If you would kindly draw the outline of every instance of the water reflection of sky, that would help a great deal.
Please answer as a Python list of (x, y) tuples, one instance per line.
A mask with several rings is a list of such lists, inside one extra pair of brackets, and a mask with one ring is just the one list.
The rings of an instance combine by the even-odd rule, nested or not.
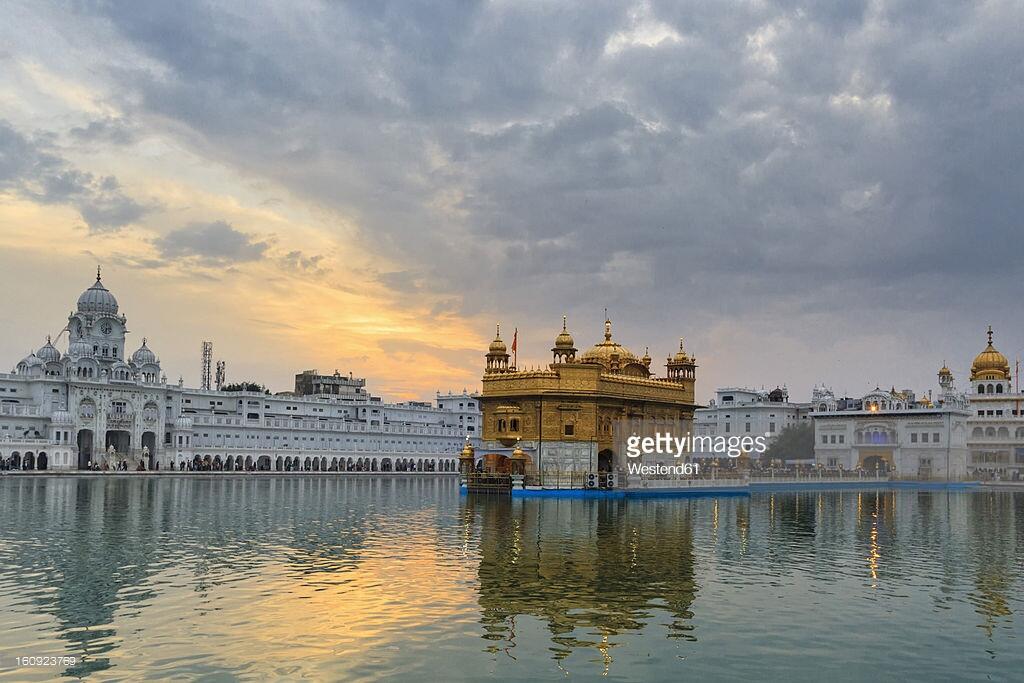
[(1007, 676), (1024, 664), (1019, 633), (1024, 494), (885, 491), (762, 494), (716, 498), (599, 501), (459, 496), (451, 479), (322, 477), (120, 478), (7, 478), (0, 480), (0, 611), (11, 626), (0, 633), (0, 671), (15, 679), (51, 677), (55, 670), (12, 670), (13, 656), (74, 654), (84, 661), (66, 674), (129, 678), (146, 671), (152, 675), (296, 678), (548, 678), (570, 674), (665, 678), (688, 674), (717, 677), (774, 674), (806, 679), (832, 671), (846, 678), (905, 668), (918, 676), (958, 672)]

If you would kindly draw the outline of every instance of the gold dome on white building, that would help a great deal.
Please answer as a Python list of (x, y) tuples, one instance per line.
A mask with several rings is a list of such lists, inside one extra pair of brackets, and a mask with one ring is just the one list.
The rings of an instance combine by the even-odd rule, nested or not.
[(971, 380), (1010, 380), (1010, 369), (1008, 359), (994, 347), (992, 339), (993, 333), (990, 325), (987, 332), (988, 340), (986, 348), (974, 358), (971, 368)]

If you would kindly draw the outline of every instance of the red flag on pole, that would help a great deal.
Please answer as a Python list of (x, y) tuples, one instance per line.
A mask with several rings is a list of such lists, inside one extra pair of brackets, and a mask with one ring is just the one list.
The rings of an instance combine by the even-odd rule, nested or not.
[(512, 339), (511, 349), (514, 355), (517, 351), (517, 328), (515, 328), (514, 332), (513, 341)]

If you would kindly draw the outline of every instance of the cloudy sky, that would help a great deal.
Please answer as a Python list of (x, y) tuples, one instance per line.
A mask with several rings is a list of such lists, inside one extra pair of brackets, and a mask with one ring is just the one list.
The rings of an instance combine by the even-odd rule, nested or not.
[(564, 313), (581, 349), (599, 340), (606, 306), (620, 342), (663, 359), (683, 338), (698, 360), (698, 398), (708, 399), (717, 385), (788, 386), (801, 399), (817, 381), (854, 395), (880, 384), (926, 390), (944, 359), (962, 378), (992, 323), (999, 348), (1013, 359), (1024, 350), (1022, 311), (1024, 169), (1024, 6), (1018, 0), (966, 2), (909, 0), (442, 2), (83, 2), (6, 2), (0, 29), (0, 281), (4, 294), (0, 356), (8, 367), (59, 329), (99, 262), (137, 341), (146, 335), (171, 377), (197, 383), (200, 340), (211, 338), (232, 379), (250, 378), (284, 390), (300, 368), (353, 371), (389, 397), (428, 397), (436, 388), (476, 388), (494, 323), (520, 330), (520, 365), (544, 364)]

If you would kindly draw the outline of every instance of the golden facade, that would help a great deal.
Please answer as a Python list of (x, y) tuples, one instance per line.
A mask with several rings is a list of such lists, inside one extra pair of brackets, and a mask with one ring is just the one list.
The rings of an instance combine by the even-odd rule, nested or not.
[(528, 470), (608, 471), (614, 459), (613, 425), (618, 421), (628, 419), (656, 420), (692, 426), (696, 360), (686, 352), (681, 341), (679, 350), (667, 359), (665, 377), (657, 377), (651, 370), (652, 360), (647, 352), (642, 358), (612, 339), (611, 320), (605, 320), (604, 339), (579, 355), (563, 318), (563, 327), (552, 348), (553, 361), (546, 369), (520, 370), (513, 365), (499, 330), (487, 353), (481, 400), (484, 451), (496, 451), (483, 459), (489, 470), (500, 466), (502, 451), (520, 443), (528, 455)]

